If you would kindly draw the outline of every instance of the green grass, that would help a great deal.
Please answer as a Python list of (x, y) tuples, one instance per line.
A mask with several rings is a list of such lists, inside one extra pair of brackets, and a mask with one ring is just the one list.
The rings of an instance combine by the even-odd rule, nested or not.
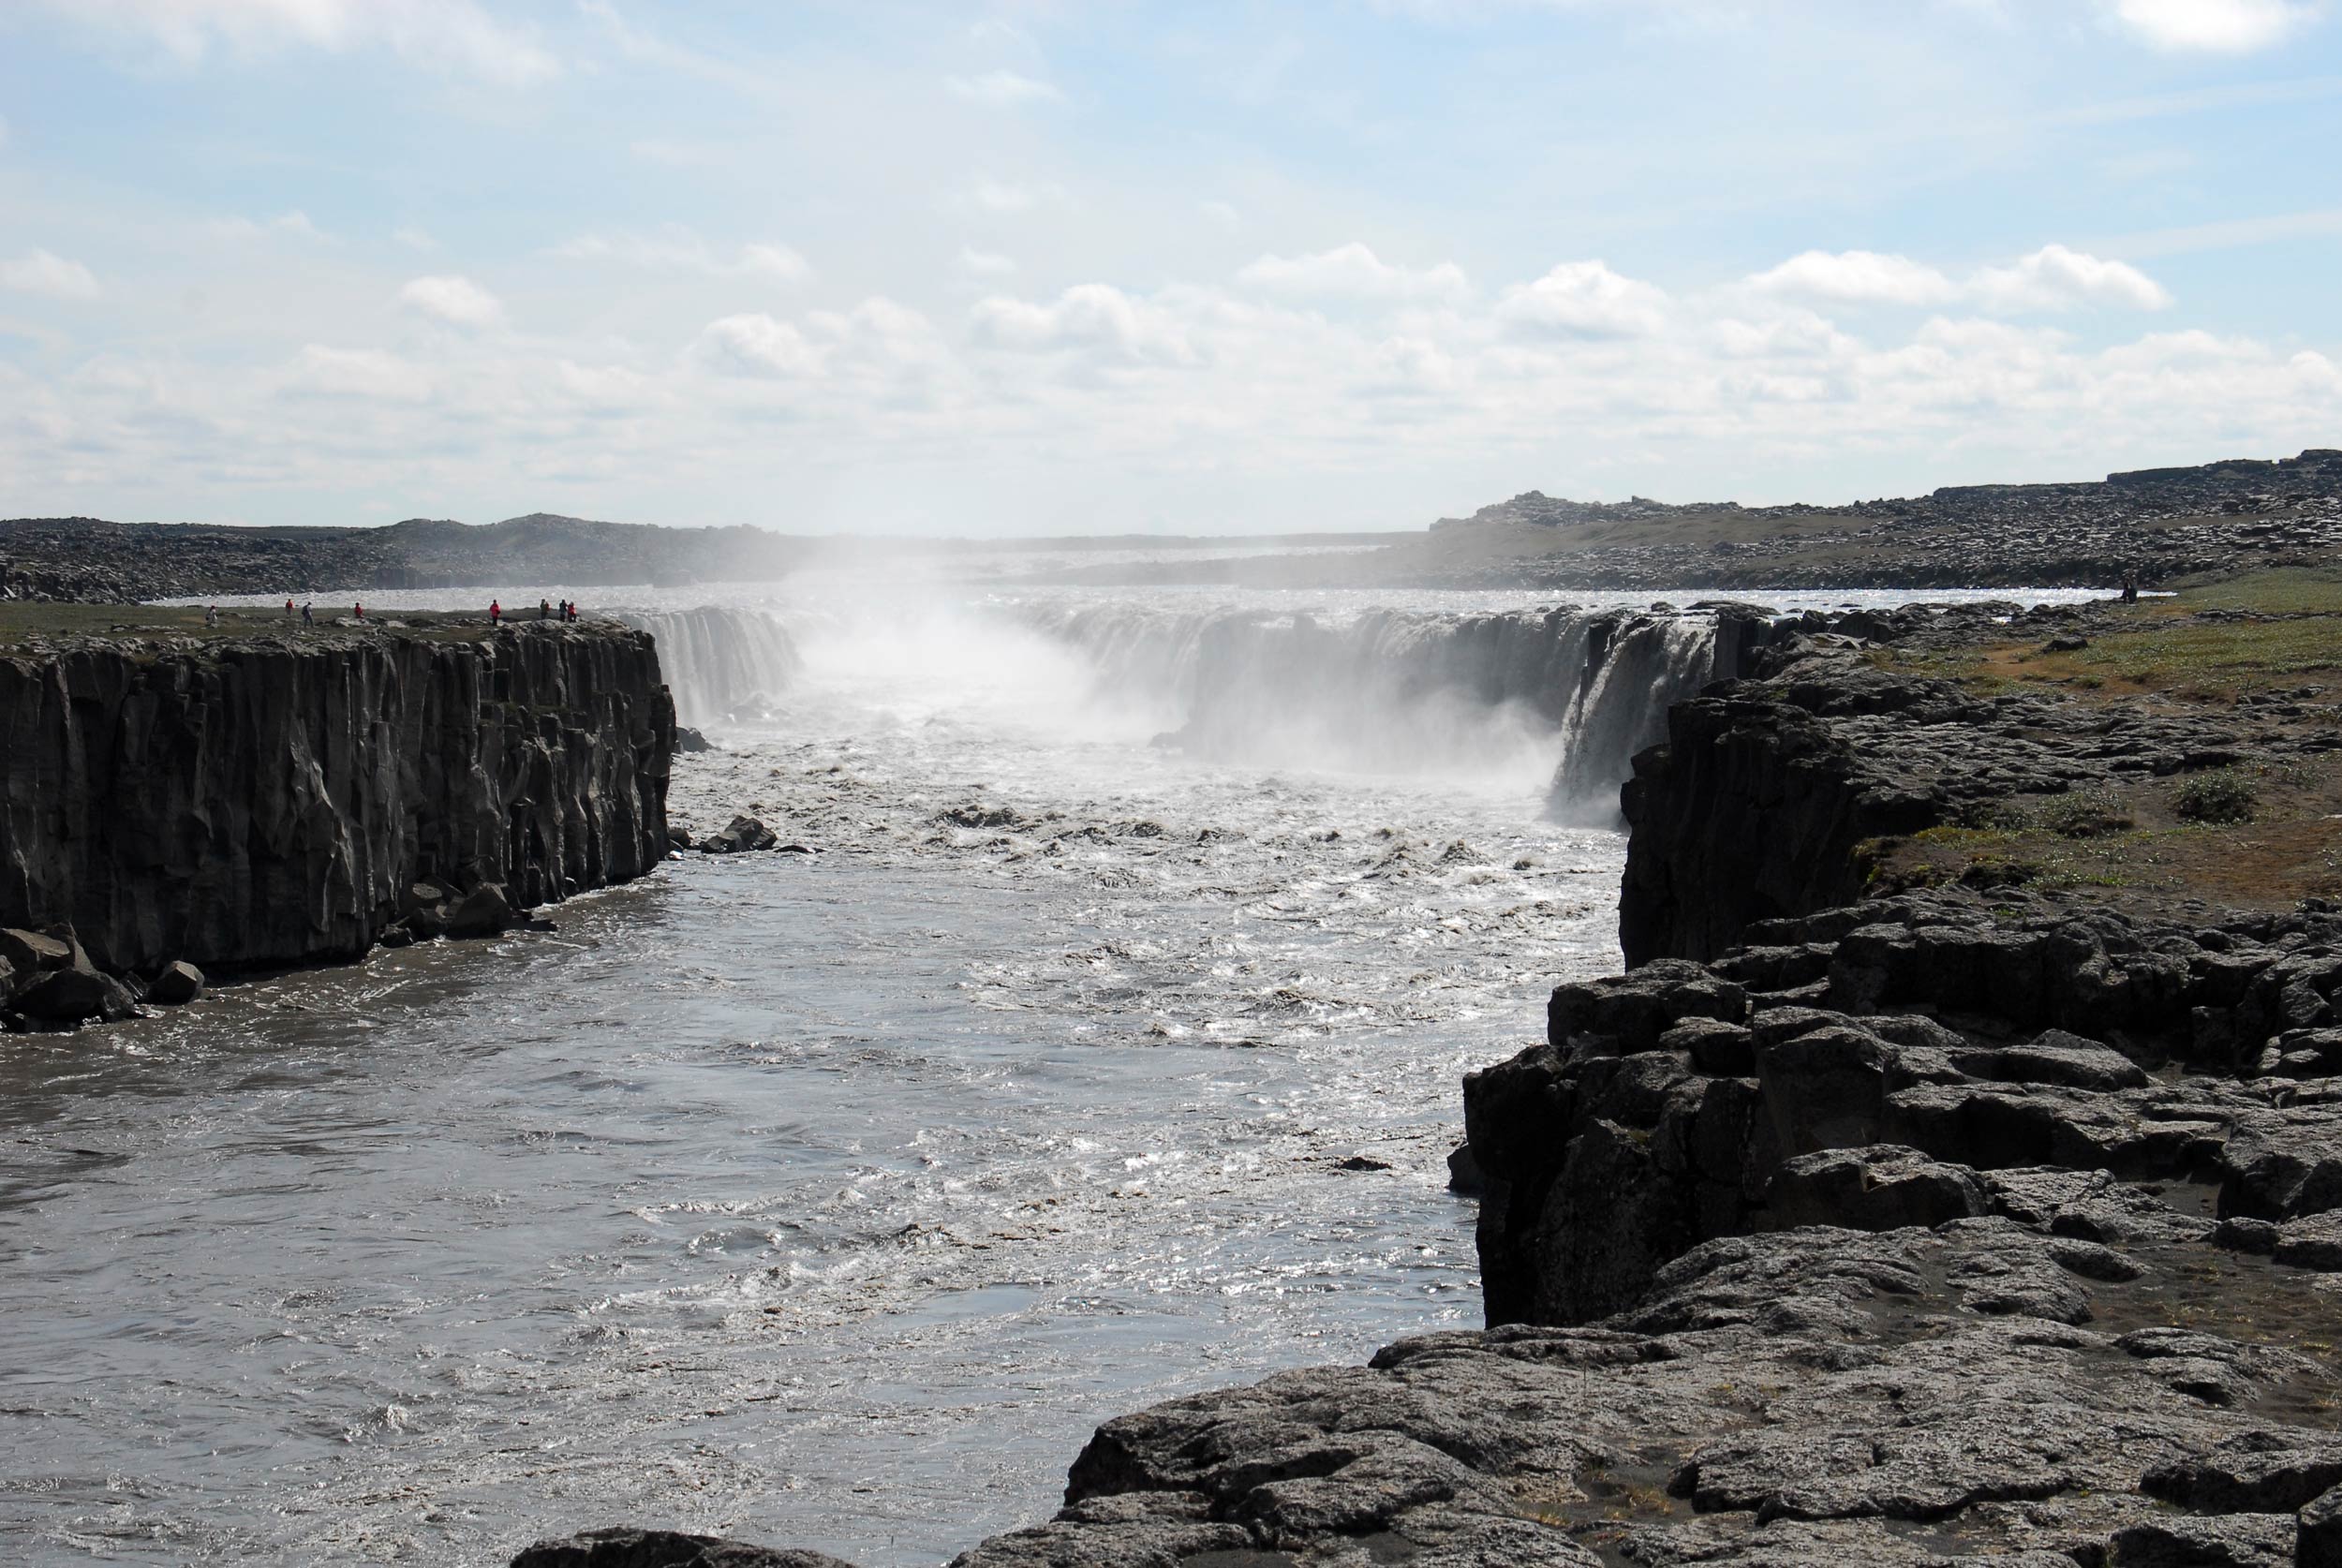
[(2342, 619), (2313, 619), (2201, 624), (2103, 637), (2076, 653), (2042, 656), (2039, 664), (2068, 661), (2080, 672), (2142, 686), (2238, 688), (2342, 670)]
[(2269, 614), (2342, 613), (2342, 566), (2275, 568), (2222, 580), (2181, 586), (2175, 602), (2181, 610), (2224, 609)]
[(2189, 821), (2215, 823), (2238, 823), (2252, 821), (2258, 803), (2258, 792), (2250, 781), (2232, 769), (2223, 768), (2201, 774), (2182, 781), (2172, 791), (2172, 808), (2177, 815)]

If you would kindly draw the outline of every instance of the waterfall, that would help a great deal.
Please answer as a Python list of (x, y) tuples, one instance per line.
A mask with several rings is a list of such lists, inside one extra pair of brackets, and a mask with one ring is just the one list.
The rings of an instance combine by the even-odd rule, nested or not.
[(612, 611), (613, 617), (654, 635), (660, 670), (674, 698), (679, 721), (693, 727), (760, 715), (795, 680), (802, 665), (797, 649), (782, 625), (773, 615), (755, 609), (704, 606), (686, 611)]
[(1029, 624), (1080, 649), (1094, 674), (1097, 700), (1149, 705), (1167, 716), (1164, 741), (1204, 757), (1277, 765), (1309, 762), (1378, 772), (1533, 773), (1558, 811), (1608, 813), (1637, 750), (1664, 737), (1666, 708), (1735, 669), (1742, 630), (1719, 640), (1717, 615), (1697, 612), (1559, 609), (1467, 614), (1374, 608), (1341, 621), (1254, 610), (1180, 612), (1124, 604), (1032, 611)]

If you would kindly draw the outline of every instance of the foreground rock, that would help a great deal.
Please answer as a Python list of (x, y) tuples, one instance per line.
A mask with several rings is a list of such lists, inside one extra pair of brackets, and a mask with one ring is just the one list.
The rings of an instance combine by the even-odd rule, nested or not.
[(567, 1539), (539, 1543), (514, 1559), (514, 1568), (851, 1568), (838, 1560), (818, 1552), (764, 1548), (719, 1538), (670, 1531), (619, 1528), (586, 1532)]
[(205, 969), (354, 958), (386, 937), (488, 934), (511, 925), (516, 911), (644, 873), (666, 852), (664, 800), (674, 716), (649, 639), (615, 626), (532, 626), (481, 638), (376, 630), (228, 639), (75, 638), (0, 659), (0, 925), (51, 933), (66, 958), (0, 947), (13, 976), (0, 991), (0, 1011), (44, 1023), (122, 1013), (125, 994), (155, 980), (157, 1001), (186, 999)]

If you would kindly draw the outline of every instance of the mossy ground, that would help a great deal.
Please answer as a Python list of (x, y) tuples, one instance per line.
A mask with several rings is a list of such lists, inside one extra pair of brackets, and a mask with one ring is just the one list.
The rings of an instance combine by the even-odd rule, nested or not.
[[(1941, 827), (1870, 849), (1874, 885), (1882, 890), (1949, 882), (2135, 891), (2247, 906), (2288, 906), (2305, 897), (2342, 897), (2342, 749), (2297, 759), (2241, 761), (2220, 774), (2128, 779), (2079, 795), (2027, 797), (2002, 803), (1985, 820)], [(2185, 589), (2176, 597), (2104, 609), (2087, 632), (2088, 646), (2051, 653), (2038, 640), (1989, 643), (1945, 653), (1882, 655), (1884, 661), (1955, 680), (1981, 693), (2044, 688), (2083, 703), (2153, 712), (2227, 710), (2260, 729), (2332, 735), (2342, 729), (2342, 567), (2275, 570)]]

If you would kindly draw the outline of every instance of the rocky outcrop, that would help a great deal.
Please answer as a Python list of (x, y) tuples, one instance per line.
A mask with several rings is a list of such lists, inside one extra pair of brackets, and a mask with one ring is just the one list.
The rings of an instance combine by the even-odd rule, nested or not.
[(521, 910), (643, 874), (667, 852), (664, 800), (674, 719), (649, 638), (616, 627), (527, 625), (484, 636), (371, 629), (242, 639), (82, 640), (0, 660), (0, 925), (68, 931), (97, 972), (145, 979), (177, 962), (220, 969), (356, 957), (388, 934), (490, 929)]
[(2005, 640), (2053, 635), (2078, 624), (2078, 611), (1980, 606), (1949, 612), (1922, 607), (1779, 622), (1736, 662), (1748, 678), (1722, 682), (1667, 710), (1665, 741), (1636, 755), (1620, 804), (1632, 831), (1619, 915), (1622, 948), (1630, 968), (1661, 957), (1710, 958), (1740, 943), (1753, 925), (1849, 904), (1863, 895), (1871, 867), (1859, 851), (1871, 842), (1980, 818), (2005, 804), (2222, 766), (2246, 756), (2278, 760), (2342, 747), (2342, 731), (2264, 722), (2251, 707), (2177, 714), (2122, 703), (2077, 704), (2043, 689), (1979, 696), (1953, 683), (1873, 663), (1868, 646), (1924, 649), (1994, 636)]
[(1660, 959), (1615, 979), (1564, 986), (1553, 995), (1547, 1043), (1466, 1079), (1468, 1146), (1486, 1185), (1477, 1233), (1490, 1322), (1585, 1323), (1630, 1306), (1674, 1256), (1714, 1238), (1816, 1222), (1879, 1229), (2013, 1210), (1992, 1173), (2050, 1166), (2117, 1180), (2202, 1184), (2218, 1218), (2292, 1221), (2342, 1206), (2342, 1155), (2318, 1152), (2337, 1125), (2324, 1090), (2322, 1044), (2342, 1013), (2342, 916), (2239, 916), (2204, 928), (2131, 920), (2088, 906), (1953, 891), (1880, 901), (1756, 926), (1750, 944), (1709, 965)]

